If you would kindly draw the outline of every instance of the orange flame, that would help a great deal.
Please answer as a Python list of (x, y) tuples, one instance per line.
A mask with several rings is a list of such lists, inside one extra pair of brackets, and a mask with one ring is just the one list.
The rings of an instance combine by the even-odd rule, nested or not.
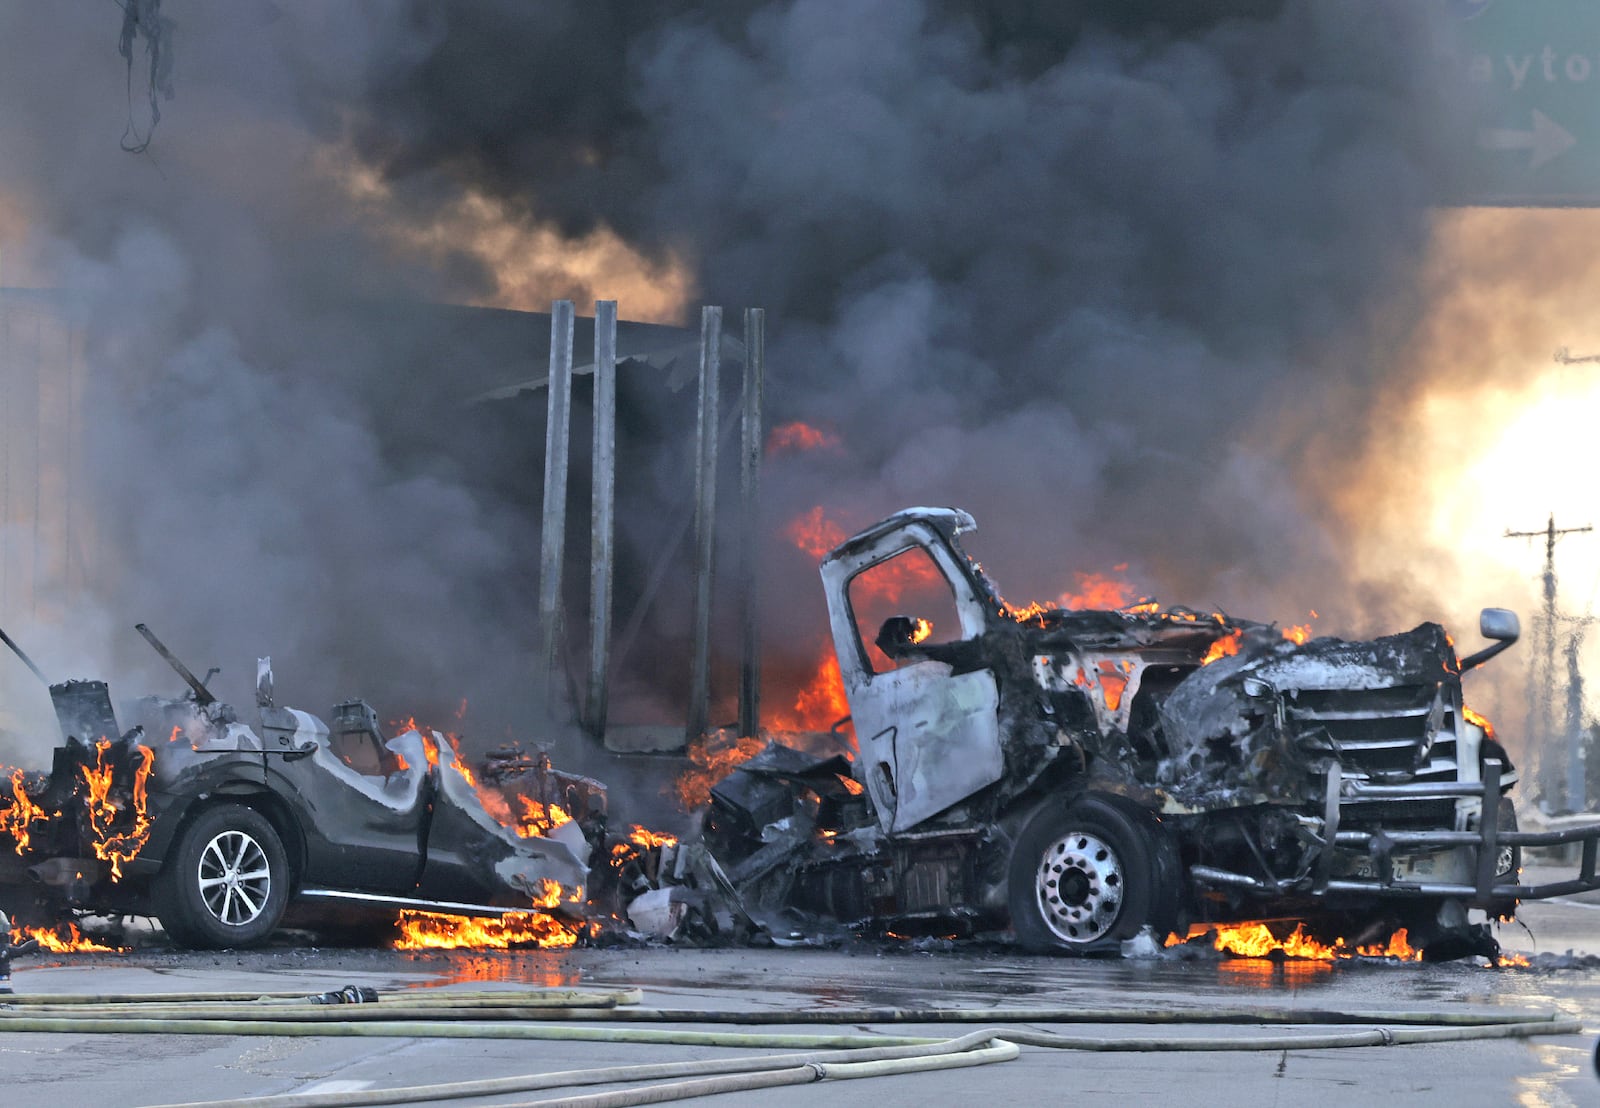
[[(481, 948), (507, 949), (514, 946), (571, 947), (578, 941), (582, 926), (539, 911), (511, 912), (499, 917), (477, 918), (407, 910), (399, 914), (397, 925), (400, 933), (393, 946), (401, 950)], [(532, 905), (533, 909), (552, 909), (562, 906), (561, 889), (556, 882), (545, 879)], [(576, 902), (577, 894), (567, 902)]]
[[(863, 598), (881, 600), (889, 604), (897, 603), (901, 596), (916, 589), (939, 585), (941, 580), (938, 568), (929, 557), (912, 552), (906, 556), (897, 556), (864, 573), (852, 582), (852, 590), (859, 589)], [(839, 524), (827, 518), (824, 507), (818, 505), (790, 521), (783, 533), (796, 548), (811, 557), (820, 559), (849, 537)]]
[(799, 690), (790, 711), (773, 713), (770, 718), (773, 729), (793, 731), (821, 731), (829, 729), (837, 721), (850, 714), (838, 661), (830, 646), (825, 645), (813, 677)]
[(106, 953), (119, 953), (118, 948), (106, 946), (85, 937), (74, 923), (66, 923), (54, 928), (34, 927), (21, 929), (24, 940), (37, 940), (41, 949), (56, 953), (78, 953), (83, 952)]
[(132, 787), (133, 823), (126, 831), (115, 831), (114, 827), (121, 819), (124, 809), (110, 794), (113, 783), (113, 767), (106, 762), (112, 744), (106, 739), (96, 743), (96, 767), (81, 767), (88, 793), (85, 800), (91, 831), (95, 840), (91, 844), (96, 857), (111, 864), (111, 875), (114, 882), (122, 877), (121, 864), (135, 857), (149, 837), (150, 821), (147, 811), (147, 783), (154, 759), (153, 750), (140, 744), (133, 747), (136, 762)]
[(1119, 710), (1122, 697), (1130, 681), (1126, 669), (1131, 668), (1131, 663), (1123, 662), (1124, 670), (1119, 670), (1116, 662), (1109, 660), (1102, 660), (1098, 665), (1098, 678), (1104, 701), (1107, 710), (1114, 712)]
[(1485, 738), (1491, 740), (1495, 740), (1495, 729), (1492, 722), (1468, 706), (1463, 705), (1463, 715), (1468, 722), (1481, 728), (1484, 732)]
[(766, 446), (766, 452), (768, 456), (786, 452), (801, 452), (822, 449), (836, 449), (840, 444), (839, 436), (829, 431), (818, 428), (799, 421), (794, 421), (773, 427), (769, 435)]
[[(419, 725), (412, 716), (403, 724), (403, 731), (416, 730), (421, 735), (430, 768), (440, 765), (439, 738), (448, 744), (453, 754), (450, 766), (474, 791), (487, 814), (499, 824), (514, 829), (523, 837), (532, 837), (520, 829), (521, 822), (512, 812), (505, 794), (494, 788), (480, 783), (468, 765), (462, 752), (459, 735)], [(552, 827), (571, 820), (569, 816), (548, 824)]]
[(1243, 630), (1236, 630), (1231, 633), (1216, 640), (1203, 658), (1201, 664), (1207, 665), (1224, 657), (1238, 655), (1243, 637)]
[(1408, 961), (1421, 961), (1422, 953), (1409, 945), (1407, 929), (1397, 929), (1387, 942), (1350, 948), (1341, 937), (1332, 944), (1323, 944), (1305, 933), (1303, 924), (1297, 924), (1294, 931), (1279, 940), (1265, 923), (1253, 922), (1229, 926), (1192, 924), (1186, 935), (1170, 934), (1163, 945), (1170, 947), (1201, 937), (1212, 936), (1214, 949), (1246, 958), (1261, 958), (1276, 954), (1301, 959), (1328, 961), (1358, 957), (1393, 958)]
[(516, 834), (522, 838), (543, 837), (556, 827), (573, 822), (571, 817), (560, 805), (552, 804), (547, 806), (524, 796), (516, 796), (523, 810), (515, 825)]
[[(1092, 572), (1074, 572), (1075, 588), (1064, 591), (1051, 602), (1032, 602), (1022, 607), (1007, 606), (1010, 616), (1018, 622), (1027, 622), (1037, 619), (1046, 612), (1060, 609), (1071, 610), (1108, 610), (1157, 611), (1159, 606), (1148, 602), (1132, 605), (1136, 595), (1133, 585), (1119, 576)], [(1119, 575), (1127, 571), (1127, 563), (1121, 563), (1113, 567), (1113, 574)]]
[(502, 917), (479, 918), (411, 911), (402, 911), (397, 922), (400, 934), (392, 946), (399, 950), (445, 949), (508, 949), (515, 946), (562, 948), (574, 946), (578, 940), (579, 928), (549, 915), (525, 912), (508, 913)]
[(785, 536), (799, 549), (813, 558), (820, 558), (844, 541), (847, 536), (839, 525), (825, 518), (823, 506), (818, 505), (791, 521), (785, 528)]
[(0, 812), (0, 831), (14, 838), (16, 852), (19, 856), (24, 854), (29, 845), (31, 836), (30, 827), (33, 822), (46, 818), (46, 813), (28, 795), (24, 787), (24, 771), (19, 768), (12, 771), (10, 777), (12, 788), (12, 804)]
[(635, 824), (629, 834), (629, 840), (636, 845), (647, 849), (651, 848), (676, 845), (678, 840), (677, 836), (667, 833), (657, 832)]
[[(1056, 607), (1081, 610), (1118, 609), (1130, 603), (1134, 598), (1133, 586), (1124, 579), (1104, 574), (1078, 572), (1074, 574), (1077, 588), (1062, 593), (1056, 600)], [(1114, 573), (1121, 574), (1127, 570), (1127, 563), (1122, 563), (1112, 568)]]
[(691, 741), (687, 746), (686, 754), (693, 766), (676, 779), (674, 787), (679, 805), (686, 811), (691, 811), (709, 804), (711, 789), (741, 764), (762, 751), (767, 745), (766, 740), (758, 737), (741, 737), (733, 744), (713, 749), (704, 735)]

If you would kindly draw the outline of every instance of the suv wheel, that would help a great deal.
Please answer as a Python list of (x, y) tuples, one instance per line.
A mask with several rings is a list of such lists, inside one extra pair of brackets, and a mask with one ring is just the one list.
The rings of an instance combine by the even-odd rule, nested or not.
[(186, 828), (157, 879), (154, 891), (157, 913), (169, 936), (180, 945), (198, 948), (246, 947), (262, 943), (278, 925), (287, 903), (289, 879), (287, 859), (280, 838), (270, 822), (257, 811), (241, 805), (227, 804), (207, 809)]

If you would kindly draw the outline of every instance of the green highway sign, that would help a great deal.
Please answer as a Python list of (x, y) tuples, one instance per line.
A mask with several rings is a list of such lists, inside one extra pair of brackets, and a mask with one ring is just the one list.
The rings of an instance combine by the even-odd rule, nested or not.
[(1444, 0), (1457, 50), (1454, 60), (1480, 113), (1473, 152), (1456, 197), (1457, 202), (1496, 205), (1600, 205), (1600, 0)]

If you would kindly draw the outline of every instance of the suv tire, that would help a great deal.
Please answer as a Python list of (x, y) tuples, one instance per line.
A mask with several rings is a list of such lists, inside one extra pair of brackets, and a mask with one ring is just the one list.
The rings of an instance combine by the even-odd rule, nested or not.
[(156, 880), (154, 894), (156, 912), (169, 936), (179, 945), (194, 948), (236, 948), (258, 945), (267, 939), (282, 918), (289, 894), (289, 866), (281, 840), (270, 822), (261, 813), (239, 804), (222, 804), (203, 811), (185, 830)]

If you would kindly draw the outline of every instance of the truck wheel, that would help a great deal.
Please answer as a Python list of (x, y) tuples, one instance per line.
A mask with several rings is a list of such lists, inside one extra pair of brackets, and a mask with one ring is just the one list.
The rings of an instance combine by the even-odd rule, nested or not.
[(288, 860), (277, 832), (263, 815), (245, 806), (230, 804), (207, 809), (189, 825), (157, 878), (154, 890), (157, 914), (170, 937), (180, 945), (196, 948), (235, 948), (256, 945), (264, 941), (278, 925), (287, 903), (289, 888)]
[(1088, 795), (1064, 807), (1046, 803), (1029, 820), (1018, 835), (1008, 871), (1008, 897), (1013, 929), (1020, 946), (1035, 952), (1059, 951), (1080, 954), (1115, 952), (1122, 941), (1133, 937), (1148, 923), (1165, 923), (1153, 917), (1167, 914), (1160, 909), (1171, 901), (1172, 890), (1161, 888), (1158, 846), (1153, 836), (1116, 805)]
[[(1507, 880), (1515, 881), (1521, 869), (1522, 861), (1521, 847), (1501, 843), (1497, 848), (1494, 877), (1497, 882)], [(1497, 808), (1498, 830), (1502, 832), (1519, 830), (1514, 805), (1510, 796), (1501, 795)], [(1491, 918), (1506, 920), (1514, 918), (1518, 902), (1514, 899), (1493, 901), (1487, 908), (1487, 913)]]
[[(1514, 876), (1521, 868), (1521, 846), (1499, 845), (1495, 869), (1495, 877)], [(1514, 803), (1509, 795), (1501, 795), (1497, 809), (1498, 831), (1518, 831), (1518, 826)]]

